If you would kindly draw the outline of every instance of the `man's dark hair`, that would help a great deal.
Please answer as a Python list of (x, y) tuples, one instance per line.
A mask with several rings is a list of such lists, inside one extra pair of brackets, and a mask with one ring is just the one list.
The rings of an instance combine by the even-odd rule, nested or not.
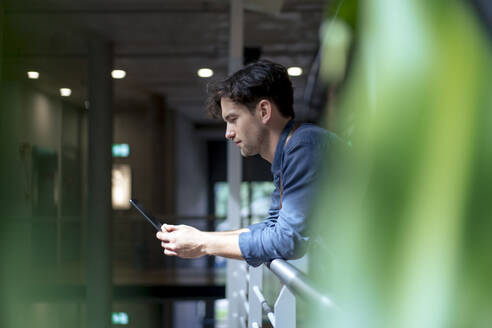
[(221, 82), (210, 88), (207, 104), (207, 111), (213, 118), (221, 118), (221, 98), (225, 97), (230, 99), (234, 102), (246, 106), (250, 111), (254, 110), (259, 101), (266, 99), (274, 103), (283, 117), (288, 117), (295, 118), (293, 106), (293, 87), (285, 67), (267, 60), (260, 60), (246, 66)]

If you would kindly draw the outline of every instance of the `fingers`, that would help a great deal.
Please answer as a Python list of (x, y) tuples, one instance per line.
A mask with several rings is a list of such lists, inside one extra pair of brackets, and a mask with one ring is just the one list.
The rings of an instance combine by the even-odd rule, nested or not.
[(176, 230), (177, 227), (175, 225), (163, 224), (161, 227), (161, 231), (166, 232), (171, 232), (175, 230)]
[(161, 247), (164, 248), (164, 254), (170, 256), (178, 256), (177, 251), (176, 244), (176, 240), (173, 233), (171, 232), (178, 230), (178, 226), (173, 225), (163, 224), (161, 227), (161, 231), (157, 232), (156, 235), (157, 239), (161, 240)]
[(164, 249), (164, 254), (170, 256), (177, 256), (177, 253), (173, 251), (167, 250), (169, 249)]
[(163, 243), (161, 244), (164, 249), (164, 253), (165, 255), (174, 256), (178, 256), (177, 252), (176, 245), (172, 243), (166, 243), (168, 244)]
[(161, 246), (167, 250), (175, 252), (177, 251), (176, 244), (172, 243), (162, 243)]
[(173, 241), (169, 239), (170, 237), (170, 235), (169, 234), (174, 231), (178, 230), (179, 226), (164, 224), (161, 227), (161, 231), (159, 231), (156, 233), (156, 237), (161, 240), (166, 242)]
[(161, 242), (161, 247), (169, 250), (176, 251), (177, 249), (176, 244), (173, 242)]
[(156, 235), (157, 239), (161, 240), (162, 241), (167, 243), (168, 242), (175, 242), (175, 238), (170, 234), (172, 233), (166, 232), (157, 232)]

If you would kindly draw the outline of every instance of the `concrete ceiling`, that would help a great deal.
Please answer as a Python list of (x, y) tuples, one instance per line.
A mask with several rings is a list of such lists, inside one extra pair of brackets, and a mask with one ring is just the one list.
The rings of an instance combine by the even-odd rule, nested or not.
[[(28, 82), (42, 90), (57, 96), (59, 87), (70, 87), (73, 93), (69, 100), (82, 108), (87, 97), (87, 64), (88, 40), (93, 37), (102, 37), (112, 42), (114, 47), (114, 68), (125, 69), (128, 77), (114, 82), (115, 98), (115, 110), (141, 109), (147, 106), (151, 94), (162, 94), (170, 107), (182, 113), (196, 122), (209, 122), (203, 110), (208, 82), (221, 79), (227, 75), (229, 27), (229, 1), (223, 0), (208, 1), (128, 0), (85, 1), (69, 0), (46, 0), (41, 2), (32, 0), (7, 0), (3, 2), (4, 12), (3, 66), (5, 79), (25, 79), (27, 70), (38, 70), (42, 77), (38, 80)], [(261, 47), (262, 56), (288, 66), (301, 66), (304, 70), (304, 75), (294, 78), (296, 105), (302, 109), (302, 98), (308, 73), (318, 49), (318, 30), (326, 0), (285, 0), (282, 4), (280, 13), (274, 14), (246, 11), (245, 16), (244, 42), (246, 47)], [(197, 68), (208, 67), (216, 71), (212, 79), (202, 79), (196, 76)]]

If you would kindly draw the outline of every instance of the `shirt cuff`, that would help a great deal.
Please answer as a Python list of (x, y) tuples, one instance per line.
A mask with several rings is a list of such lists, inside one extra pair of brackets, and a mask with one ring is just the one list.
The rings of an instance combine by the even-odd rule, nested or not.
[(257, 267), (263, 263), (263, 261), (259, 259), (260, 258), (254, 256), (254, 248), (253, 250), (254, 244), (253, 246), (251, 245), (252, 241), (252, 231), (256, 230), (255, 228), (251, 229), (251, 227), (256, 225), (249, 226), (250, 232), (244, 232), (240, 234), (239, 235), (239, 247), (242, 255), (246, 262), (250, 265), (254, 267)]

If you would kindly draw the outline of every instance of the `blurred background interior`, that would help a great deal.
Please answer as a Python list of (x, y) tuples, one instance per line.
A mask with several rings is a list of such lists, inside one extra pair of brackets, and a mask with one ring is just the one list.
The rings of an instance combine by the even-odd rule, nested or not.
[[(359, 49), (366, 49), (362, 37), (375, 25), (361, 24), (376, 11), (391, 18), (391, 9), (384, 13), (388, 1), (373, 1), (361, 6), (357, 1), (297, 0), (245, 1), (207, 0), (115, 0), (93, 1), (59, 0), (0, 0), (0, 89), (2, 273), (2, 327), (87, 327), (86, 282), (101, 274), (112, 278), (112, 296), (101, 290), (102, 297), (112, 297), (111, 325), (135, 327), (226, 327), (225, 260), (217, 258), (186, 260), (164, 256), (153, 229), (127, 202), (132, 196), (164, 222), (190, 225), (207, 230), (227, 230), (227, 148), (223, 122), (213, 120), (204, 113), (207, 85), (227, 76), (231, 65), (231, 38), (239, 40), (241, 65), (264, 57), (288, 67), (295, 90), (295, 107), (298, 121), (318, 123), (335, 131), (350, 144), (358, 127), (364, 126), (348, 108), (365, 105), (361, 99), (371, 101), (346, 86), (352, 76), (356, 87), (362, 74), (354, 59)], [(242, 159), (242, 181), (240, 191), (241, 218), (244, 225), (261, 220), (267, 215), (272, 187), (269, 164), (259, 158)], [(491, 31), (492, 7), (487, 0), (467, 2), (466, 11), (482, 31)], [(106, 223), (91, 221), (91, 189), (111, 196), (109, 209), (101, 205), (93, 206), (99, 213), (108, 213)], [(98, 254), (112, 262), (109, 268), (96, 268), (87, 253)], [(231, 2), (241, 3), (245, 14), (237, 21), (231, 9)], [(437, 13), (420, 19), (427, 29)], [(91, 173), (91, 165), (103, 167), (101, 175)], [(107, 164), (91, 163), (90, 158), (100, 159)], [(91, 115), (91, 111), (105, 112), (106, 116)], [(105, 189), (104, 179), (111, 182), (111, 190)], [(298, 325), (315, 327), (306, 320)], [(337, 101), (345, 94), (349, 94), (342, 103)], [(93, 237), (99, 233), (107, 237)]]
[[(168, 223), (183, 223), (210, 230), (222, 229), (227, 210), (227, 175), (225, 125), (208, 117), (204, 110), (207, 84), (228, 76), (231, 18), (229, 1), (45, 1), (1, 1), (1, 87), (2, 161), (9, 159), (3, 170), (2, 201), (9, 204), (3, 210), (2, 220), (9, 220), (10, 233), (16, 233), (23, 248), (14, 262), (19, 266), (18, 271), (29, 270), (29, 280), (40, 284), (30, 309), (25, 310), (32, 319), (26, 326), (39, 327), (85, 326), (85, 284), (87, 275), (89, 140), (90, 85), (98, 83), (89, 70), (89, 60), (104, 62), (104, 58), (89, 45), (94, 40), (109, 48), (110, 67), (99, 66), (113, 71), (112, 94), (103, 95), (112, 105), (112, 125), (112, 167), (111, 255), (114, 290), (113, 311), (134, 327), (213, 327), (215, 318), (214, 301), (225, 298), (225, 261), (211, 258), (188, 260), (164, 257), (152, 227), (127, 203), (131, 196), (139, 200), (151, 213)], [(243, 58), (246, 63), (265, 57), (289, 67), (298, 67), (298, 76), (293, 76), (298, 117), (302, 120), (318, 120), (324, 98), (316, 97), (320, 104), (311, 107), (304, 103), (306, 88), (319, 46), (319, 29), (326, 3), (322, 0), (310, 1), (245, 1)], [(269, 165), (260, 158), (244, 160), (241, 190), (241, 215), (247, 221), (261, 220), (267, 213), (272, 186)], [(199, 69), (211, 69), (210, 75), (198, 76)], [(111, 122), (107, 120), (101, 129), (111, 129)]]

